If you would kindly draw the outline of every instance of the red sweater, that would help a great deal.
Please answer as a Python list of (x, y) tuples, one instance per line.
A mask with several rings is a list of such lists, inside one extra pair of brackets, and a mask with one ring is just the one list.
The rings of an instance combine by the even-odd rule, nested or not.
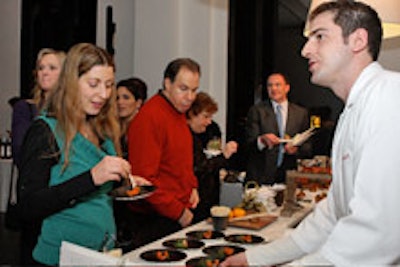
[(144, 177), (153, 183), (157, 188), (153, 194), (142, 202), (133, 202), (130, 206), (133, 210), (146, 213), (154, 212), (174, 220), (178, 220), (183, 212), (184, 208), (190, 208), (189, 200), (193, 188), (197, 188), (197, 180), (194, 174), (193, 167), (193, 152), (192, 137), (187, 123), (185, 114), (179, 113), (163, 95), (157, 94), (147, 101), (140, 111), (134, 118), (128, 130), (128, 141), (129, 161), (132, 166), (132, 173)]

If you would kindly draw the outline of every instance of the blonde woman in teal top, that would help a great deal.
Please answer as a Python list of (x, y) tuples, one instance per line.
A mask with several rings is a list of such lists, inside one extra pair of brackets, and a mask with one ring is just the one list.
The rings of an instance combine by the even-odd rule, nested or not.
[[(113, 247), (113, 236), (115, 236), (115, 225), (111, 200), (107, 193), (113, 188), (113, 182), (128, 177), (131, 172), (131, 167), (129, 163), (117, 155), (121, 154), (119, 142), (119, 126), (116, 113), (116, 93), (114, 77), (115, 68), (113, 60), (105, 50), (89, 43), (81, 43), (72, 47), (68, 53), (60, 79), (60, 84), (49, 100), (46, 113), (38, 118), (29, 129), (23, 145), (18, 190), (20, 212), (23, 222), (22, 241), (29, 240), (29, 245), (23, 253), (28, 258), (33, 247), (33, 259), (23, 259), (25, 263), (53, 266), (58, 265), (61, 242), (67, 241), (96, 250), (102, 249), (104, 245), (108, 248)], [(139, 184), (149, 184), (142, 177), (135, 177)]]

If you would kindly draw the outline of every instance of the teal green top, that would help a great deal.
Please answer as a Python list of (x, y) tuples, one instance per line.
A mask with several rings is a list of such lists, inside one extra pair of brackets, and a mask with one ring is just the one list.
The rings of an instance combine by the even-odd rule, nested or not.
[[(107, 182), (98, 188), (98, 190), (87, 196), (78, 200), (76, 205), (65, 209), (46, 218), (43, 222), (38, 242), (33, 252), (34, 259), (42, 263), (50, 265), (57, 265), (59, 262), (59, 256), (62, 241), (66, 241), (96, 250), (100, 249), (106, 236), (110, 237), (115, 235), (116, 230), (112, 206), (112, 200), (107, 194), (112, 188), (112, 182)], [(116, 155), (114, 144), (110, 139), (106, 139), (101, 145), (101, 150), (79, 133), (73, 138), (69, 156), (69, 165), (62, 171), (65, 156), (62, 148), (64, 147), (64, 138), (57, 133), (56, 128), (57, 121), (53, 118), (41, 116), (39, 118), (45, 121), (50, 127), (56, 139), (57, 144), (60, 149), (60, 159), (58, 163), (51, 168), (50, 186), (62, 183), (78, 175), (91, 169), (107, 155)], [(108, 249), (113, 246), (115, 242), (108, 242)]]

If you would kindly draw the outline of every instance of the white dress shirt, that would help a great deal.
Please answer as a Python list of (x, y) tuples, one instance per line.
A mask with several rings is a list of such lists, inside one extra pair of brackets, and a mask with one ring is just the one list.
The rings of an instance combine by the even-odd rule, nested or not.
[[(280, 103), (278, 103), (275, 101), (271, 100), (272, 105), (275, 115), (277, 111), (277, 105), (279, 104), (281, 105), (281, 109), (282, 119), (283, 129), (286, 129), (286, 126), (288, 114), (288, 108), (289, 102), (286, 100)], [(257, 140), (257, 146), (260, 151), (264, 149), (266, 147), (262, 141), (260, 136)], [(265, 134), (264, 132), (263, 134)]]

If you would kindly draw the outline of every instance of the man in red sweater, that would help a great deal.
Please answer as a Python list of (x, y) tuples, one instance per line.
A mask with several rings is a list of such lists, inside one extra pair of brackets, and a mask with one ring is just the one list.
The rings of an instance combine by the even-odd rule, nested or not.
[(192, 137), (186, 119), (185, 113), (190, 107), (196, 96), (196, 92), (199, 86), (200, 72), (199, 64), (188, 58), (179, 58), (169, 63), (164, 72), (163, 89), (146, 102), (129, 126), (128, 133), (128, 152), (133, 174), (145, 177), (156, 186), (156, 190), (151, 196), (144, 200), (128, 204), (132, 212), (130, 222), (130, 227), (133, 233), (134, 247), (145, 244), (189, 225), (194, 217), (191, 209), (196, 207), (199, 201), (197, 189), (197, 180), (193, 171), (193, 152)]

